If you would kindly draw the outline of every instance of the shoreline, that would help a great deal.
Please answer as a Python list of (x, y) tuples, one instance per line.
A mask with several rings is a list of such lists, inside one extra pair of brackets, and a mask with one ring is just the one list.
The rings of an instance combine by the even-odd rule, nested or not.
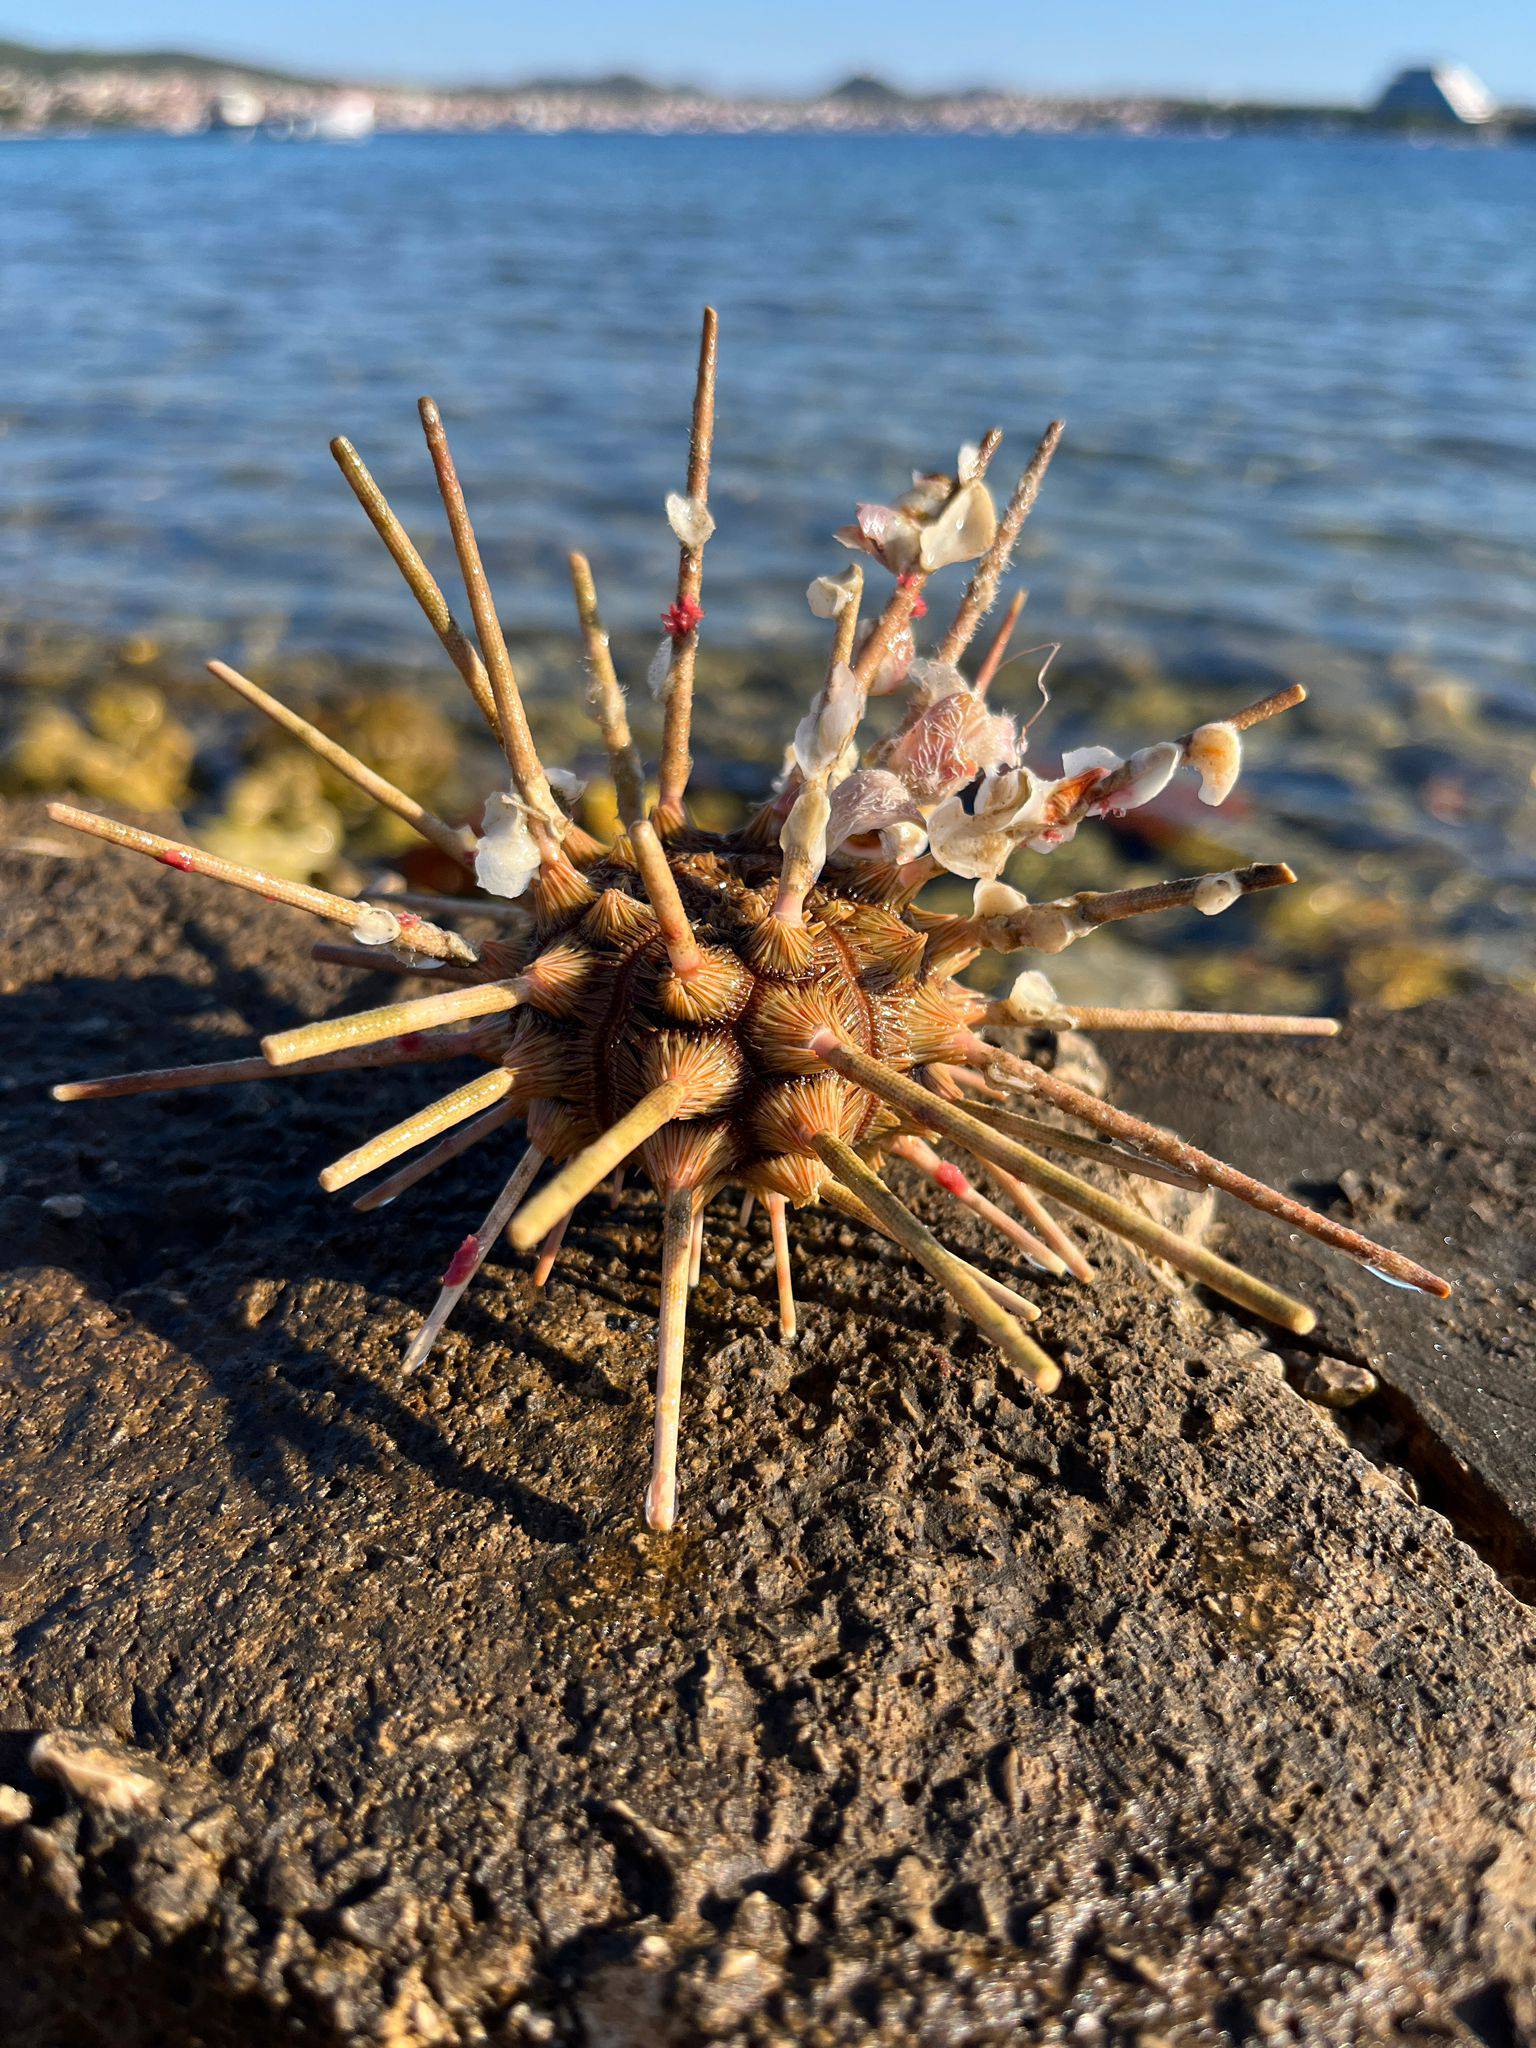
[[(1176, 917), (1063, 954), (1047, 966), (1068, 1000), (1253, 1007), (1308, 1011), (1364, 999), (1403, 1008), (1481, 981), (1536, 988), (1536, 906), (1518, 884), (1485, 877), (1433, 813), (1461, 783), (1475, 789), (1508, 741), (1499, 724), (1468, 725), (1456, 701), (1427, 693), (1391, 749), (1366, 750), (1354, 711), (1317, 687), (1280, 736), (1253, 744), (1237, 794), (1216, 813), (1179, 788), (1147, 810), (1095, 829), (1014, 877), (1031, 895), (1062, 895), (1279, 857), (1292, 861), (1303, 885), (1220, 922)], [(167, 643), (142, 633), (115, 640), (15, 624), (0, 636), (0, 795), (69, 795), (88, 806), (125, 809), (215, 850), (292, 878), (357, 891), (381, 868), (429, 889), (451, 883), (416, 840), (205, 675), (196, 628)], [(501, 775), (500, 759), (450, 667), (425, 652), (415, 665), (296, 651), (266, 660), (234, 649), (233, 662), (445, 815), (467, 820)], [(696, 815), (712, 829), (732, 830), (773, 784), (788, 713), (820, 685), (823, 655), (814, 647), (738, 650), (702, 648), (696, 731)], [(1144, 662), (1064, 655), (1052, 671), (1050, 720), (1031, 757), (1045, 760), (1103, 729), (1124, 746), (1182, 728), (1289, 678), (1274, 671), (1177, 677)], [(534, 724), (549, 758), (589, 779), (578, 814), (593, 830), (607, 830), (611, 803), (573, 635), (540, 632), (511, 638)], [(648, 634), (613, 634), (620, 675), (642, 679), (654, 645)], [(656, 709), (638, 680), (630, 698), (642, 749), (655, 750)], [(1322, 811), (1311, 792), (1345, 778)]]
[(455, 85), (389, 80), (304, 78), (170, 51), (152, 63), (131, 54), (46, 52), (0, 45), (0, 134), (152, 134), (359, 143), (380, 135), (495, 134), (674, 135), (829, 135), (852, 138), (1095, 135), (1228, 137), (1261, 134), (1310, 139), (1360, 136), (1417, 142), (1478, 139), (1500, 144), (1536, 140), (1536, 107), (1496, 105), (1478, 84), (1479, 104), (1401, 110), (1340, 101), (1284, 102), (1151, 91), (1090, 93), (981, 87), (915, 93), (864, 73), (820, 94), (730, 93), (628, 75)]
[(1153, 122), (1094, 120), (1056, 125), (1032, 122), (946, 126), (922, 123), (849, 127), (811, 123), (680, 123), (572, 121), (568, 123), (509, 120), (487, 125), (381, 125), (365, 137), (295, 136), (205, 128), (189, 129), (109, 123), (23, 129), (0, 127), (0, 143), (160, 138), (180, 142), (300, 142), (352, 148), (375, 139), (503, 136), (656, 139), (826, 136), (854, 140), (925, 139), (970, 140), (1021, 137), (1058, 140), (1116, 138), (1140, 141), (1181, 140), (1218, 142), (1252, 139), (1301, 139), (1314, 142), (1393, 142), (1415, 148), (1483, 149), (1528, 146), (1536, 141), (1536, 117), (1478, 127), (1409, 129), (1360, 118), (1318, 119), (1280, 114), (1271, 119), (1232, 118), (1215, 109), (1208, 116), (1181, 121)]

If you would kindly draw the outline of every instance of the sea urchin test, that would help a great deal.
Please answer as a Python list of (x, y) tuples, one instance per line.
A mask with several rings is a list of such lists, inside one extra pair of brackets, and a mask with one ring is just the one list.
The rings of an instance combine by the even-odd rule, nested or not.
[[(781, 1333), (795, 1334), (789, 1211), (823, 1203), (897, 1244), (1043, 1395), (1061, 1375), (1027, 1328), (1039, 1312), (1017, 1288), (951, 1251), (902, 1203), (881, 1168), (901, 1159), (980, 1217), (1037, 1272), (1088, 1279), (1093, 1271), (1061, 1211), (1072, 1212), (1291, 1333), (1315, 1322), (1307, 1306), (1169, 1229), (1047, 1154), (1227, 1193), (1400, 1283), (1443, 1297), (1446, 1281), (994, 1041), (990, 1029), (1034, 1023), (1101, 1029), (1332, 1032), (1331, 1020), (1062, 1006), (1043, 973), (1027, 969), (1000, 1000), (961, 979), (982, 951), (1056, 953), (1107, 923), (1182, 906), (1211, 914), (1295, 878), (1284, 864), (1033, 902), (1002, 877), (1017, 855), (1047, 856), (1085, 823), (1144, 804), (1183, 770), (1217, 803), (1238, 778), (1243, 733), (1302, 700), (1298, 685), (1123, 759), (1100, 747), (1069, 754), (1054, 775), (1026, 763), (1026, 733), (988, 698), (1021, 604), (1017, 598), (972, 676), (962, 666), (1000, 588), (1062, 431), (1051, 423), (1001, 511), (987, 484), (1002, 436), (992, 431), (892, 503), (864, 503), (836, 537), (853, 559), (818, 576), (806, 596), (831, 631), (824, 683), (792, 734), (779, 784), (738, 832), (713, 834), (691, 823), (686, 803), (713, 431), (717, 322), (705, 312), (685, 487), (665, 502), (680, 549), (678, 583), (650, 675), (663, 718), (656, 802), (651, 803), (586, 558), (569, 558), (591, 705), (608, 757), (622, 831), (604, 846), (568, 815), (573, 783), (539, 756), (438, 407), (423, 399), (421, 417), (467, 595), (471, 638), (350, 442), (333, 442), (335, 457), (506, 755), (507, 785), (488, 794), (476, 830), (441, 819), (247, 679), (219, 662), (211, 672), (456, 861), (481, 894), (368, 903), (278, 878), (60, 804), (56, 821), (333, 922), (350, 936), (315, 949), (327, 961), (432, 974), (432, 993), (266, 1037), (259, 1057), (68, 1083), (53, 1092), (68, 1101), (406, 1063), (466, 1062), (471, 1077), (337, 1159), (319, 1175), (327, 1192), (382, 1174), (357, 1200), (375, 1209), (470, 1147), (513, 1148), (488, 1215), (454, 1250), (406, 1362), (418, 1367), (503, 1232), (547, 1274), (573, 1211), (602, 1184), (636, 1166), (658, 1193), (662, 1233), (654, 1436), (644, 1519), (656, 1531), (674, 1526), (688, 1298), (709, 1204), (728, 1190), (764, 1206), (771, 1226)], [(970, 564), (953, 620), (925, 654), (917, 644), (932, 579)], [(922, 889), (943, 874), (974, 885), (968, 914), (924, 910)], [(887, 737), (860, 747), (868, 702), (899, 695)], [(495, 912), (495, 936), (472, 943), (446, 920), (468, 910)], [(942, 1146), (961, 1153), (991, 1189), (984, 1194)], [(1029, 1111), (1064, 1111), (1071, 1129)]]

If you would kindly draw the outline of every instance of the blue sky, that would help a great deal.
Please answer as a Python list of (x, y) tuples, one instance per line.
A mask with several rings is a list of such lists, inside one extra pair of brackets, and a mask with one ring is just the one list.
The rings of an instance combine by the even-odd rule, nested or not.
[(1456, 6), (1440, 0), (1263, 0), (1258, 6), (1234, 0), (1013, 0), (942, 9), (925, 0), (709, 0), (709, 4), (644, 4), (644, 0), (563, 0), (558, 6), (519, 6), (496, 0), (374, 0), (366, 9), (338, 0), (265, 0), (260, 8), (197, 0), (0, 0), (0, 34), (52, 43), (79, 42), (121, 47), (171, 44), (323, 72), (455, 80), (622, 68), (727, 87), (802, 88), (832, 82), (854, 70), (873, 70), (908, 85), (937, 87), (982, 83), (1090, 90), (1123, 87), (1274, 97), (1361, 98), (1401, 62), (1452, 57), (1473, 67), (1499, 98), (1536, 103), (1536, 11), (1529, 0), (1488, 0)]

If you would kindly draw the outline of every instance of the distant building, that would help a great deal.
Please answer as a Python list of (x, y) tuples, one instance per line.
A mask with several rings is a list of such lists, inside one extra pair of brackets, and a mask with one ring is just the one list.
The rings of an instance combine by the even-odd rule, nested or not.
[(1468, 69), (1457, 64), (1406, 68), (1395, 76), (1378, 99), (1373, 112), (1385, 120), (1453, 125), (1481, 125), (1497, 113), (1497, 104), (1483, 83)]

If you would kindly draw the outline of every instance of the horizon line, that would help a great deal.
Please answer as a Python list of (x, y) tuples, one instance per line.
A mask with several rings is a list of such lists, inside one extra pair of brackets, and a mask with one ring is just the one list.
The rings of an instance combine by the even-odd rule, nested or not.
[[(648, 93), (720, 101), (767, 101), (818, 104), (858, 86), (916, 104), (973, 98), (1057, 100), (1067, 102), (1161, 101), (1219, 108), (1233, 106), (1348, 113), (1369, 110), (1369, 97), (1269, 96), (1257, 91), (1117, 84), (1071, 87), (1042, 83), (985, 84), (959, 79), (942, 86), (919, 89), (902, 84), (871, 67), (857, 66), (818, 85), (750, 84), (726, 85), (647, 74), (619, 61), (580, 72), (541, 71), (515, 77), (429, 75), (416, 72), (345, 73), (292, 67), (281, 57), (246, 55), (174, 45), (46, 42), (0, 33), (0, 46), (56, 60), (166, 65), (177, 61), (253, 74), (262, 73), (305, 86), (502, 96), (541, 91), (600, 91), (628, 83)], [(1470, 70), (1461, 58), (1421, 56), (1382, 64), (1381, 86), (1408, 70)]]

